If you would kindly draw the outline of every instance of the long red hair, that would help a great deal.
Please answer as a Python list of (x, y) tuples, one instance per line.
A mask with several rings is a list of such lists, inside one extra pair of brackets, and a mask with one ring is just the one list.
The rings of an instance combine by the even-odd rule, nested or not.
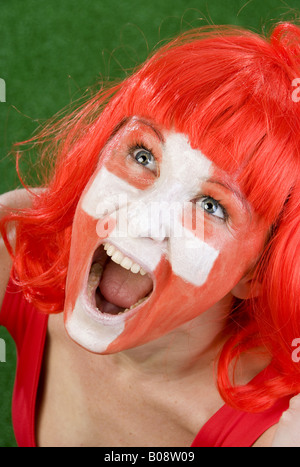
[[(17, 235), (14, 255), (13, 278), (23, 289), (25, 296), (40, 310), (47, 313), (61, 312), (64, 307), (64, 292), (68, 263), (72, 222), (76, 207), (82, 192), (93, 173), (105, 144), (123, 119), (135, 115), (152, 119), (167, 128), (173, 128), (188, 135), (192, 146), (198, 148), (218, 166), (235, 174), (245, 195), (256, 211), (268, 221), (270, 226), (270, 237), (256, 270), (256, 279), (261, 285), (261, 296), (240, 303), (232, 312), (232, 321), (237, 323), (234, 335), (228, 339), (220, 356), (218, 370), (218, 386), (225, 400), (236, 407), (248, 410), (261, 410), (268, 407), (279, 397), (300, 391), (300, 365), (292, 359), (292, 340), (300, 336), (299, 283), (299, 181), (300, 102), (293, 98), (293, 80), (300, 76), (300, 28), (288, 23), (282, 23), (275, 27), (269, 38), (242, 29), (229, 27), (207, 27), (188, 32), (158, 50), (126, 80), (108, 89), (102, 89), (78, 109), (60, 120), (47, 126), (31, 142), (48, 168), (43, 181), (44, 190), (35, 194), (32, 208), (17, 212), (12, 212), (3, 219), (0, 226), (3, 237), (10, 249), (6, 233), (8, 222), (15, 221)], [(262, 345), (271, 353), (281, 375), (261, 387), (250, 385), (239, 387), (232, 385), (228, 376), (230, 363), (243, 352)]]

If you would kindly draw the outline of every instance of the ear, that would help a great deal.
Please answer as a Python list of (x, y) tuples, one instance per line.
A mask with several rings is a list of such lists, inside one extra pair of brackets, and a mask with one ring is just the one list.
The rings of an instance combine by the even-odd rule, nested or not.
[(249, 275), (244, 276), (234, 287), (231, 291), (232, 295), (237, 298), (239, 299), (246, 300), (244, 299), (254, 298), (260, 295), (261, 289), (261, 285), (258, 281), (253, 279), (252, 275), (248, 274)]

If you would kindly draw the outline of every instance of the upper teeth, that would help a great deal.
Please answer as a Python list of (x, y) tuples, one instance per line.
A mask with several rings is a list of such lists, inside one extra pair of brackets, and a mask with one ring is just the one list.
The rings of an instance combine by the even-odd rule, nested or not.
[(129, 258), (127, 257), (114, 246), (113, 245), (109, 243), (105, 243), (104, 248), (106, 251), (107, 255), (111, 257), (112, 261), (113, 261), (121, 266), (126, 269), (129, 270), (134, 273), (140, 273), (141, 275), (145, 275), (146, 273), (140, 265), (134, 262)]

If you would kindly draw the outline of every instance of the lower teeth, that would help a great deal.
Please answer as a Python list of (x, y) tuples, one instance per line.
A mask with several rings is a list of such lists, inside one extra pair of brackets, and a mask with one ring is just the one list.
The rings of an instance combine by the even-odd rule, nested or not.
[(145, 301), (149, 296), (148, 294), (147, 296), (141, 299), (134, 304), (130, 306), (130, 308), (123, 309), (125, 310), (118, 313), (119, 315), (131, 310), (135, 308)]
[(91, 268), (88, 280), (87, 289), (87, 293), (89, 298), (92, 298), (93, 294), (94, 294), (95, 290), (99, 283), (103, 272), (103, 267), (98, 263), (94, 263)]

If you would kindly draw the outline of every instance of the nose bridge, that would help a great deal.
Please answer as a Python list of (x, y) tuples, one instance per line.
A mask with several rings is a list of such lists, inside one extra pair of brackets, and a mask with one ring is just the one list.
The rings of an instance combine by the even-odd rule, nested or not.
[(172, 182), (170, 179), (162, 183), (154, 189), (146, 192), (139, 196), (139, 198), (132, 201), (128, 206), (128, 221), (129, 233), (131, 236), (146, 237), (150, 237), (160, 241), (172, 235), (175, 227), (179, 221), (180, 212), (182, 212), (184, 199), (182, 187), (179, 182)]

